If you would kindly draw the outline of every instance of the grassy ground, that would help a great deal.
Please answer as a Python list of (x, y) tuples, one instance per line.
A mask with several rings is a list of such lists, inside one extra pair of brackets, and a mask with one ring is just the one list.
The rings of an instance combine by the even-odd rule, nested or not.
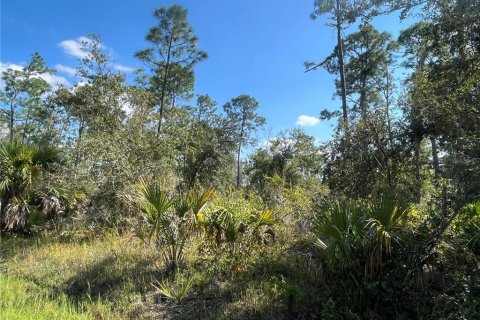
[[(150, 290), (150, 283), (155, 279), (157, 271), (156, 256), (149, 248), (132, 239), (110, 236), (101, 239), (77, 241), (62, 241), (48, 237), (37, 239), (10, 238), (2, 240), (2, 279), (6, 284), (2, 292), (2, 297), (26, 296), (25, 300), (4, 300), (5, 305), (1, 312), (5, 313), (15, 309), (20, 310), (19, 314), (30, 314), (33, 308), (40, 308), (44, 304), (59, 312), (59, 318), (65, 318), (62, 312), (69, 312), (72, 316), (103, 319), (127, 318), (133, 310), (132, 303), (140, 294)], [(28, 303), (33, 296), (32, 304)]]
[[(186, 265), (182, 273), (173, 274), (164, 268), (160, 255), (151, 247), (144, 244), (137, 238), (125, 236), (107, 235), (88, 240), (63, 240), (49, 236), (32, 239), (17, 237), (3, 239), (1, 245), (1, 286), (0, 319), (7, 319), (67, 319), (216, 319), (221, 318), (238, 319), (253, 318), (276, 319), (292, 315), (287, 306), (306, 295), (297, 285), (298, 279), (292, 282), (291, 275), (299, 273), (290, 270), (293, 266), (281, 253), (272, 247), (264, 251), (260, 248), (253, 254), (245, 255), (233, 260), (229, 255), (218, 256), (208, 251), (202, 251), (200, 242), (192, 241), (186, 251)], [(169, 298), (154, 287), (162, 284), (173, 297)], [(278, 242), (275, 247), (282, 248)]]
[(27, 319), (52, 320), (56, 319), (63, 320), (75, 319), (76, 320), (101, 318), (102, 319), (119, 319), (120, 317), (113, 312), (111, 312), (107, 306), (97, 302), (78, 304), (72, 303), (65, 294), (53, 296), (50, 290), (41, 287), (30, 281), (3, 275), (0, 275), (0, 319), (20, 320)]
[[(419, 291), (413, 287), (398, 288), (393, 281), (389, 283), (366, 279), (357, 287), (348, 279), (332, 278), (310, 254), (309, 241), (297, 238), (285, 227), (278, 225), (275, 242), (263, 243), (237, 241), (234, 246), (211, 246), (206, 239), (192, 235), (188, 242), (181, 271), (173, 272), (165, 267), (161, 253), (134, 236), (96, 233), (91, 236), (66, 240), (52, 235), (38, 236), (34, 238), (8, 237), (0, 240), (0, 319), (234, 319), (415, 319), (476, 319), (478, 314), (479, 263), (473, 253), (466, 254), (455, 248), (443, 248), (439, 255), (449, 269), (428, 280), (428, 290)], [(364, 309), (349, 309), (361, 305)], [(356, 302), (363, 298), (363, 304)]]

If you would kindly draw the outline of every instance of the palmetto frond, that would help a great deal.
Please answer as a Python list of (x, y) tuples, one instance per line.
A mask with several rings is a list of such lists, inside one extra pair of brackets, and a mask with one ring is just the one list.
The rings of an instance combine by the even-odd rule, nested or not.
[(205, 207), (208, 202), (213, 199), (213, 197), (215, 193), (215, 188), (211, 187), (204, 190), (203, 193), (199, 194), (200, 195), (193, 194), (193, 206), (192, 210), (195, 215), (199, 214)]
[(160, 293), (166, 297), (173, 300), (176, 303), (182, 303), (183, 299), (187, 297), (193, 285), (193, 278), (190, 276), (184, 277), (177, 273), (175, 276), (175, 280), (172, 282), (165, 280), (161, 282), (157, 281), (157, 284), (152, 284), (157, 290)]
[(362, 238), (361, 229), (362, 219), (358, 218), (362, 215), (361, 209), (348, 202), (337, 202), (321, 214), (314, 222), (314, 230), (317, 238), (315, 242), (319, 250), (323, 253), (326, 264), (333, 270), (338, 267), (340, 271), (354, 262), (354, 252)]
[(194, 200), (192, 196), (187, 193), (183, 193), (178, 195), (173, 199), (172, 204), (175, 210), (176, 215), (181, 219), (183, 219), (187, 213), (187, 212), (191, 210), (194, 204)]
[(145, 214), (149, 222), (153, 224), (151, 231), (148, 238), (151, 239), (154, 234), (159, 232), (159, 230), (162, 226), (162, 222), (164, 222), (163, 215), (169, 210), (172, 205), (172, 202), (169, 197), (168, 194), (161, 190), (160, 186), (156, 184), (148, 184), (146, 181), (142, 180), (137, 184), (138, 198), (140, 208)]
[(261, 211), (256, 211), (252, 213), (251, 218), (251, 223), (253, 223), (254, 224), (256, 228), (258, 228), (262, 226), (269, 226), (275, 224), (275, 220), (274, 213), (271, 209), (265, 209)]
[(32, 147), (32, 156), (31, 154), (32, 163), (39, 165), (45, 168), (54, 163), (57, 163), (61, 161), (60, 154), (59, 150), (51, 146), (46, 145), (42, 146), (36, 145)]
[(368, 218), (366, 227), (377, 240), (382, 248), (384, 248), (387, 253), (391, 253), (392, 245), (392, 240), (397, 236), (396, 231), (399, 230), (402, 219), (408, 212), (408, 208), (402, 205), (390, 196), (388, 196), (375, 203), (373, 203), (368, 207), (367, 214), (367, 218)]
[(392, 241), (399, 241), (400, 234), (403, 218), (408, 214), (409, 208), (403, 205), (392, 196), (386, 196), (379, 201), (371, 204), (367, 209), (367, 222), (366, 227), (372, 240), (369, 249), (369, 254), (366, 266), (365, 267), (365, 273), (368, 275), (372, 273), (379, 268), (382, 262), (382, 258), (383, 252), (391, 255), (392, 249)]
[(6, 223), (8, 229), (20, 229), (25, 227), (28, 213), (29, 213), (27, 199), (31, 190), (41, 177), (43, 172), (47, 169), (50, 164), (59, 161), (59, 154), (56, 148), (45, 146), (31, 146), (15, 142), (4, 144), (0, 146), (0, 201), (4, 207), (0, 208), (0, 210), (5, 210), (4, 222)]
[(8, 191), (15, 195), (31, 188), (35, 181), (39, 179), (43, 171), (52, 163), (60, 161), (58, 149), (48, 146), (29, 146), (15, 142), (0, 145), (0, 179), (3, 181), (0, 184), (0, 192), (4, 192)]
[(162, 190), (158, 185), (154, 184), (148, 184), (146, 181), (142, 180), (137, 184), (137, 188), (139, 195), (139, 200), (140, 206), (142, 210), (147, 216), (147, 218), (151, 220), (151, 222), (164, 213), (173, 205), (167, 193)]
[(5, 211), (4, 220), (7, 230), (20, 230), (25, 228), (29, 211), (28, 204), (24, 200), (17, 198), (13, 198), (7, 206), (6, 205)]

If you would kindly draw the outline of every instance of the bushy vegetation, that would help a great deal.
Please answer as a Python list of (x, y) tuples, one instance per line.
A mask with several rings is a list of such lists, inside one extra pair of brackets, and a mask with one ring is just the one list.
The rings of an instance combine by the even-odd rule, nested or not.
[[(259, 102), (247, 94), (233, 98), (220, 109), (209, 95), (199, 95), (193, 104), (194, 66), (207, 58), (188, 23), (186, 10), (176, 5), (154, 11), (158, 24), (147, 33), (148, 48), (135, 53), (145, 66), (134, 82), (115, 70), (98, 36), (92, 35), (81, 43), (85, 56), (76, 70), (82, 81), (71, 88), (51, 88), (38, 75), (51, 72), (39, 54), (34, 54), (30, 63), (21, 70), (7, 69), (3, 74), (0, 143), (0, 224), (2, 234), (0, 256), (0, 318), (10, 319), (475, 319), (480, 318), (480, 28), (480, 2), (473, 0), (456, 1), (427, 1), (419, 10), (423, 20), (404, 30), (396, 40), (368, 23), (377, 16), (399, 10), (406, 16), (419, 3), (412, 1), (314, 1), (314, 16), (329, 15), (337, 32), (338, 45), (322, 63), (306, 63), (307, 71), (323, 68), (340, 77), (336, 83), (342, 112), (323, 110), (320, 119), (339, 119), (331, 140), (321, 144), (299, 129), (284, 132), (245, 156), (242, 150), (255, 145), (255, 133), (266, 121), (257, 113)], [(361, 22), (359, 30), (343, 37), (344, 27)], [(395, 79), (393, 69), (399, 67), (409, 71), (404, 79)]]

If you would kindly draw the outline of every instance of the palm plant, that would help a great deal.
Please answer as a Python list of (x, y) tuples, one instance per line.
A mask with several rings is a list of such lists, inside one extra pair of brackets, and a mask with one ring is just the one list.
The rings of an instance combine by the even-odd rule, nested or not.
[(362, 210), (358, 207), (348, 202), (337, 202), (322, 213), (317, 216), (314, 222), (314, 231), (316, 238), (316, 245), (324, 257), (327, 267), (331, 270), (339, 270), (343, 271), (355, 264), (355, 252), (361, 247), (363, 239)]
[(13, 197), (8, 204), (5, 209), (4, 221), (6, 226), (6, 230), (22, 230), (25, 228), (27, 219), (29, 212), (29, 208), (28, 203), (24, 200), (14, 197)]
[(409, 212), (409, 208), (399, 202), (392, 196), (386, 196), (376, 202), (374, 202), (367, 206), (367, 222), (366, 227), (370, 236), (371, 240), (368, 259), (365, 268), (366, 275), (372, 274), (376, 270), (379, 268), (382, 262), (382, 257), (384, 252), (389, 255), (392, 253), (393, 241), (398, 243), (400, 239), (404, 219)]
[(256, 212), (252, 214), (251, 219), (252, 225), (253, 223), (256, 228), (259, 228), (263, 226), (270, 226), (274, 224), (275, 222), (274, 217), (274, 213), (272, 210), (268, 209), (264, 209), (264, 210)]
[(164, 226), (162, 223), (164, 214), (169, 210), (172, 204), (168, 194), (162, 191), (158, 185), (154, 184), (148, 184), (145, 180), (141, 180), (137, 185), (138, 201), (140, 208), (146, 216), (147, 220), (152, 226), (148, 236), (148, 241), (150, 242), (152, 237), (159, 234)]
[(205, 221), (205, 216), (204, 212), (206, 208), (208, 203), (213, 199), (215, 193), (215, 189), (212, 187), (205, 189), (202, 193), (198, 192), (193, 192), (192, 196), (193, 200), (193, 204), (192, 209), (193, 213), (194, 223), (197, 227), (201, 225), (204, 225)]
[(241, 230), (240, 225), (244, 222), (250, 221), (249, 220), (251, 213), (255, 211), (253, 203), (236, 197), (231, 193), (224, 197), (217, 197), (209, 211), (206, 221), (207, 229), (207, 234), (215, 236), (215, 240), (217, 245), (225, 241), (230, 244), (234, 244), (238, 238), (239, 234)]
[(175, 208), (175, 212), (178, 217), (183, 220), (190, 220), (193, 228), (199, 230), (204, 226), (205, 218), (205, 214), (204, 212), (207, 206), (208, 202), (212, 199), (215, 192), (214, 188), (211, 187), (204, 190), (203, 192), (199, 190), (193, 190), (189, 192), (183, 193), (178, 194), (173, 201), (173, 207)]
[(39, 177), (40, 173), (39, 166), (32, 163), (32, 150), (25, 147), (17, 143), (9, 143), (0, 147), (0, 161), (1, 167), (0, 176), (1, 174), (0, 191), (2, 194), (2, 199), (9, 196), (14, 197), (18, 194), (22, 193), (25, 189), (29, 189), (35, 180)]
[[(274, 212), (269, 209), (263, 209), (265, 210), (257, 211), (253, 212), (250, 219), (250, 223), (253, 227), (253, 236), (259, 243), (266, 240), (262, 235), (270, 234), (274, 238), (274, 232), (270, 227), (276, 223), (275, 216)], [(263, 234), (262, 233), (263, 230)]]
[(148, 243), (154, 237), (158, 245), (165, 245), (162, 252), (165, 261), (169, 268), (175, 269), (182, 264), (184, 258), (183, 251), (186, 240), (186, 234), (188, 230), (188, 222), (192, 221), (195, 223), (204, 208), (213, 195), (213, 189), (208, 189), (202, 193), (182, 193), (172, 197), (165, 192), (156, 184), (149, 184), (143, 180), (137, 184), (138, 202), (140, 208), (146, 216), (147, 220), (152, 226), (148, 235)]
[(51, 164), (59, 161), (59, 153), (57, 149), (47, 146), (30, 146), (21, 144), (17, 142), (12, 142), (0, 146), (0, 213), (5, 213), (4, 222), (6, 223), (7, 229), (18, 228), (24, 228), (28, 213), (28, 198), (33, 187), (40, 179), (44, 171), (48, 169)]
[(189, 276), (185, 277), (177, 272), (175, 275), (174, 281), (165, 280), (161, 282), (157, 281), (156, 285), (152, 283), (152, 286), (156, 288), (158, 292), (175, 302), (176, 304), (180, 304), (188, 295), (193, 285), (193, 277)]
[(468, 247), (474, 250), (474, 252), (478, 252), (480, 248), (480, 201), (465, 205), (461, 210), (454, 224), (454, 228), (458, 230), (456, 231), (461, 234), (466, 241), (467, 247)]
[(178, 222), (175, 215), (168, 211), (173, 206), (173, 202), (167, 193), (162, 190), (158, 184), (149, 184), (142, 179), (137, 185), (138, 197), (138, 201), (140, 208), (146, 216), (147, 220), (151, 225), (148, 237), (148, 243), (154, 237), (158, 245), (166, 244), (166, 248), (163, 252), (165, 262), (172, 268), (176, 268), (181, 262), (183, 258), (182, 252), (183, 250), (183, 241), (179, 237)]

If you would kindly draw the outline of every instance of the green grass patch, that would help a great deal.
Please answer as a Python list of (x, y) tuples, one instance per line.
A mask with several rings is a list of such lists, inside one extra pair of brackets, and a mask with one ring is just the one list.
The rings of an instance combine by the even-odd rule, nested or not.
[[(24, 238), (7, 238), (2, 240), (0, 267), (2, 271), (2, 300), (6, 301), (2, 307), (2, 312), (7, 314), (0, 319), (21, 319), (25, 313), (25, 319), (56, 319), (56, 312), (60, 313), (58, 319), (71, 319), (64, 315), (71, 312), (73, 318), (87, 315), (87, 319), (111, 319), (131, 317), (133, 302), (137, 302), (141, 295), (153, 290), (151, 283), (158, 279), (162, 269), (158, 262), (158, 254), (135, 239), (107, 235), (94, 240), (61, 242), (51, 237), (44, 237), (33, 240)], [(15, 297), (14, 289), (20, 292), (34, 295), (16, 300), (10, 297)], [(10, 314), (16, 309), (21, 310), (15, 314), (16, 318), (12, 318)], [(39, 314), (31, 313), (38, 309)]]
[(3, 275), (0, 275), (0, 319), (20, 320), (28, 319), (47, 320), (68, 320), (73, 319), (77, 320), (98, 319), (120, 319), (120, 317), (112, 312), (107, 306), (97, 302), (78, 304), (72, 303), (65, 294), (53, 296), (50, 290), (41, 287), (29, 281)]

